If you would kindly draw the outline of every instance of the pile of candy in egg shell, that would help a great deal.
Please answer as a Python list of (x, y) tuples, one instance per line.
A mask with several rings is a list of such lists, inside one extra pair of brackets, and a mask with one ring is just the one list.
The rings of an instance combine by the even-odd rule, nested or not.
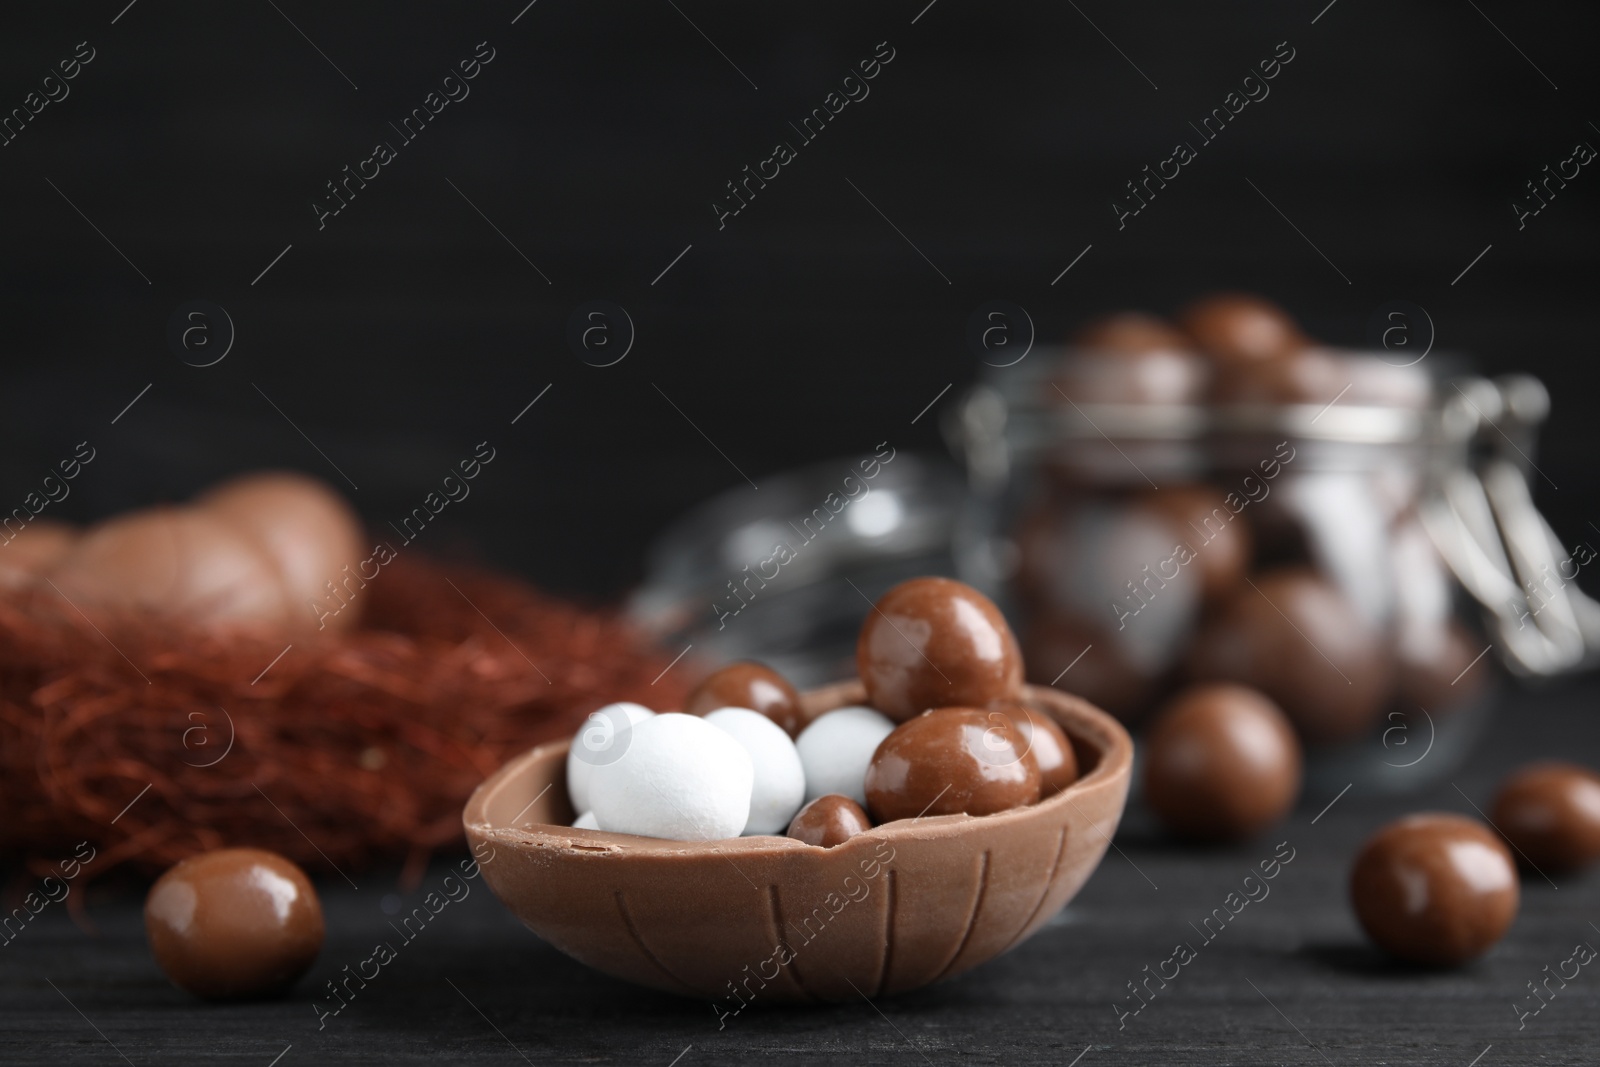
[[(834, 709), (807, 721), (799, 696), (780, 675), (756, 663), (736, 663), (703, 681), (680, 712), (658, 713), (634, 704), (610, 704), (585, 723), (568, 754), (568, 789), (581, 826), (613, 832), (698, 841), (783, 832), (810, 845), (832, 847), (879, 823), (937, 815), (987, 815), (1032, 803), (1070, 785), (1078, 777), (1072, 747), (1054, 721), (1019, 702), (1021, 664), (1012, 635), (993, 604), (960, 582), (924, 577), (891, 589), (867, 618), (858, 645), (858, 668), (870, 705)], [(1574, 764), (1547, 762), (1522, 766), (1503, 783), (1491, 810), (1492, 826), (1452, 813), (1416, 813), (1388, 823), (1370, 837), (1351, 864), (1350, 903), (1370, 939), (1396, 958), (1432, 966), (1456, 966), (1487, 952), (1509, 929), (1520, 903), (1513, 851), (1538, 872), (1567, 872), (1600, 862), (1600, 775)], [(208, 1000), (280, 995), (311, 967), (322, 945), (324, 925), (319, 896), (304, 872), (285, 857), (255, 849), (229, 847), (189, 858), (167, 871), (150, 890), (144, 915), (152, 953), (174, 984)], [(1169, 830), (1182, 836), (1223, 841), (1259, 833), (1283, 817), (1299, 794), (1300, 754), (1294, 732), (1272, 700), (1243, 686), (1207, 685), (1184, 690), (1156, 717), (1143, 742), (1146, 801)], [(463, 860), (463, 877), (476, 877), (477, 865)]]
[(738, 662), (709, 676), (690, 694), (681, 712), (657, 713), (636, 703), (611, 704), (592, 714), (574, 737), (567, 758), (567, 785), (578, 828), (688, 841), (781, 834), (829, 847), (876, 824), (927, 815), (986, 815), (1033, 803), (1071, 783), (1078, 776), (1072, 747), (1055, 721), (1021, 703), (1022, 663), (1015, 639), (995, 605), (974, 589), (947, 578), (917, 578), (890, 589), (866, 618), (857, 644), (858, 669), (868, 703), (833, 709), (807, 720), (797, 690), (778, 673), (758, 663)]

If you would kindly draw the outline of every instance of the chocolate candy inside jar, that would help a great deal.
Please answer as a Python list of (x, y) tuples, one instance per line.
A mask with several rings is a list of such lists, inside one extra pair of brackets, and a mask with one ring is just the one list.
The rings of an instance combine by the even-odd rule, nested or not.
[(1527, 477), (1547, 399), (1536, 381), (1523, 377), (1491, 381), (1448, 375), (1460, 361), (1402, 350), (1346, 351), (1315, 342), (1288, 315), (1259, 298), (1225, 295), (1199, 300), (1167, 323), (1148, 315), (1119, 314), (1086, 325), (1068, 347), (1034, 349), (1025, 361), (987, 374), (946, 421), (946, 436), (968, 469), (972, 500), (958, 527), (956, 551), (964, 580), (994, 595), (1016, 626), (1030, 682), (1074, 691), (1135, 727), (1181, 688), (1205, 682), (1250, 686), (1281, 708), (1306, 748), (1306, 797), (1328, 798), (1353, 782), (1398, 793), (1423, 788), (1454, 767), (1481, 726), (1498, 671), (1548, 675), (1577, 667), (1600, 647), (1600, 611), (1561, 576), (1576, 567), (1532, 506)]

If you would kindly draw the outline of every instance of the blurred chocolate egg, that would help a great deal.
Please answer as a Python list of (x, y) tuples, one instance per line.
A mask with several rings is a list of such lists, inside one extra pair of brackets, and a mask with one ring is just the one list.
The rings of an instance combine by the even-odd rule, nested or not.
[[(319, 480), (292, 472), (267, 472), (238, 477), (211, 489), (196, 500), (196, 505), (242, 531), (259, 544), (280, 573), (290, 607), (290, 620), (297, 628), (318, 629), (324, 619), (328, 628), (341, 629), (355, 624), (366, 599), (354, 595), (364, 584), (358, 568), (366, 556), (359, 519), (344, 499)], [(337, 596), (327, 588), (330, 582), (338, 589)]]
[(1219, 293), (1200, 299), (1183, 310), (1178, 317), (1178, 323), (1200, 348), (1222, 366), (1233, 364), (1261, 364), (1298, 351), (1307, 344), (1307, 339), (1293, 319), (1278, 306), (1258, 296), (1236, 293)]
[(51, 570), (79, 539), (80, 531), (73, 525), (53, 520), (35, 518), (6, 541), (0, 541), (0, 587), (13, 588), (29, 584), (41, 573)]
[(1285, 712), (1305, 739), (1316, 744), (1351, 740), (1373, 728), (1389, 690), (1392, 671), (1380, 633), (1364, 621), (1339, 589), (1309, 568), (1284, 568), (1259, 574), (1240, 588), (1200, 629), (1186, 658), (1188, 673), (1196, 680), (1233, 681), (1259, 689)]
[(279, 630), (286, 626), (288, 605), (277, 569), (253, 540), (218, 518), (201, 510), (164, 507), (127, 513), (90, 528), (56, 565), (51, 580), (79, 608), (158, 613), (195, 626), (225, 624)]

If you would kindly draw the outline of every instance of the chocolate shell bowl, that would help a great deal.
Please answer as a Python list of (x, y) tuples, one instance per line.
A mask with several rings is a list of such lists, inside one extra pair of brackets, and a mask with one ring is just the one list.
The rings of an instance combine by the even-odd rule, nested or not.
[[(567, 742), (540, 745), (501, 768), (475, 791), (462, 814), (466, 832), (490, 888), (532, 931), (568, 955), (611, 976), (670, 992), (727, 1001), (730, 1011), (752, 997), (769, 1002), (842, 1001), (915, 989), (964, 972), (1016, 946), (1065, 906), (1096, 869), (1121, 818), (1130, 780), (1133, 744), (1120, 723), (1085, 701), (1048, 687), (1024, 688), (1025, 703), (1054, 717), (1072, 741), (1083, 775), (1066, 789), (1032, 805), (980, 817), (957, 815), (900, 820), (875, 827), (828, 849), (785, 837), (753, 836), (710, 842), (686, 842), (576, 829), (564, 787)], [(842, 682), (803, 694), (808, 714), (865, 702), (859, 682)]]

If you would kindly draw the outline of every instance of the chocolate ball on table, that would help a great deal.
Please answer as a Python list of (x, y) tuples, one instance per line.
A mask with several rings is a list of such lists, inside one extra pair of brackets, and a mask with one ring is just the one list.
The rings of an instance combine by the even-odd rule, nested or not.
[(323, 913), (315, 891), (301, 868), (279, 854), (252, 848), (230, 848), (209, 852), (184, 860), (164, 873), (149, 891), (144, 912), (147, 937), (157, 963), (175, 985), (199, 997), (216, 1000), (274, 996), (286, 992), (309, 968), (319, 953), (324, 935)]
[(1155, 716), (1143, 739), (1145, 800), (1167, 828), (1180, 835), (1203, 840), (1236, 840), (1251, 837), (1283, 819), (1298, 798), (1302, 774), (1302, 749), (1287, 718), (1277, 706), (1256, 690), (1234, 684), (1202, 684), (1179, 693)]
[(1238, 589), (1203, 626), (1191, 646), (1186, 662), (1190, 676), (1196, 680), (1234, 681), (1258, 689), (1282, 709), (1305, 740), (1318, 744), (1352, 740), (1374, 727), (1389, 692), (1391, 666), (1378, 633), (1363, 620), (1340, 590), (1310, 568), (1288, 567), (1259, 574)]
[(871, 705), (896, 722), (903, 722), (931, 708), (953, 706), (981, 707), (998, 700), (1017, 697), (1022, 683), (1022, 658), (1011, 629), (993, 602), (965, 583), (938, 577), (922, 577), (904, 582), (887, 591), (864, 620), (857, 643), (857, 668)]
[(1079, 775), (1076, 754), (1063, 729), (1047, 714), (1019, 701), (1001, 701), (992, 706), (991, 710), (998, 710), (1012, 720), (1021, 733), (1025, 751), (1032, 756), (1040, 771), (1041, 796), (1053, 795), (1075, 782)]
[(1522, 766), (1506, 779), (1495, 798), (1490, 821), (1525, 860), (1541, 871), (1574, 871), (1600, 860), (1600, 775), (1585, 767), (1562, 761), (1545, 761)]
[(1509, 849), (1490, 828), (1475, 820), (1451, 813), (1424, 813), (1407, 816), (1380, 829), (1365, 844), (1353, 866), (1350, 885), (1351, 901), (1364, 930), (1378, 946), (1404, 961), (1433, 966), (1455, 966), (1478, 957), (1500, 940), (1515, 918), (1519, 900), (1518, 879)]
[(1411, 409), (1425, 409), (1433, 399), (1433, 379), (1419, 363), (1407, 363), (1398, 359), (1392, 363), (1385, 358), (1358, 352), (1332, 354), (1339, 361), (1351, 388), (1344, 400), (1352, 404)]
[(687, 714), (701, 716), (724, 707), (735, 707), (752, 709), (770, 718), (787, 732), (791, 738), (796, 737), (806, 725), (798, 692), (783, 676), (765, 665), (751, 661), (739, 661), (717, 670), (698, 684), (685, 700), (683, 711)]
[(1257, 296), (1237, 293), (1220, 293), (1203, 298), (1191, 304), (1178, 315), (1178, 323), (1195, 343), (1220, 366), (1236, 364), (1261, 364), (1298, 351), (1307, 345), (1307, 339), (1293, 319), (1279, 307)]
[(878, 824), (908, 818), (957, 814), (986, 815), (1038, 802), (1041, 792), (1041, 776), (1020, 728), (1004, 713), (965, 707), (936, 708), (903, 723), (879, 745), (866, 774), (867, 809)]
[(851, 798), (838, 794), (828, 794), (811, 801), (798, 812), (788, 827), (787, 836), (815, 846), (831, 848), (871, 828), (872, 823), (865, 810)]

